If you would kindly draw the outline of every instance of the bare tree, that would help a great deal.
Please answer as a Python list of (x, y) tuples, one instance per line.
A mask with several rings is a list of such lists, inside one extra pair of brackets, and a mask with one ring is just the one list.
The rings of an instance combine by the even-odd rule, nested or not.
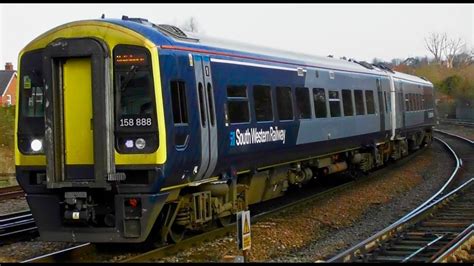
[(427, 37), (425, 37), (425, 45), (428, 50), (434, 57), (434, 61), (437, 63), (441, 63), (442, 55), (443, 52), (446, 46), (447, 38), (447, 34), (445, 33), (439, 34), (441, 33), (432, 33)]
[(446, 67), (448, 68), (452, 68), (453, 66), (453, 62), (454, 60), (457, 56), (462, 51), (465, 46), (465, 45), (464, 41), (460, 38), (454, 38), (448, 40), (443, 50), (444, 53), (446, 58)]
[(467, 49), (457, 55), (453, 58), (453, 67), (461, 67), (468, 66), (472, 64), (474, 64), (474, 49), (473, 49), (470, 51), (468, 51)]
[(187, 19), (186, 19), (184, 23), (182, 25), (183, 30), (191, 32), (199, 32), (199, 28), (198, 23), (195, 17), (191, 17)]

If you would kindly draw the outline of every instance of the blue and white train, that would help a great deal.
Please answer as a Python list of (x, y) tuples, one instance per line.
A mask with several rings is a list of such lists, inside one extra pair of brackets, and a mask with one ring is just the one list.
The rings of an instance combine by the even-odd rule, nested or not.
[(42, 239), (50, 241), (101, 242), (142, 242), (153, 237), (163, 241), (179, 241), (186, 230), (199, 230), (216, 221), (224, 225), (234, 214), (250, 205), (282, 196), (289, 186), (302, 186), (312, 179), (346, 171), (356, 176), (431, 143), (434, 122), (433, 85), (425, 79), (393, 71), (384, 66), (324, 57), (319, 57), (219, 41), (185, 32), (174, 26), (153, 24), (144, 19), (124, 17), (120, 19), (103, 19), (72, 22), (52, 29), (30, 42), (19, 54), (18, 99), (16, 129), (16, 171), (18, 181), (27, 194), (27, 199)]

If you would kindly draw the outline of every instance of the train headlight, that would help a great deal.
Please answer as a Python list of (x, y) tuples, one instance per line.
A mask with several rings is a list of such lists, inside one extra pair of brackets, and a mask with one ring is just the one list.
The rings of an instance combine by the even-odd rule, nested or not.
[(126, 140), (125, 145), (126, 147), (130, 149), (131, 148), (133, 148), (133, 140)]
[(42, 150), (43, 146), (42, 141), (38, 139), (33, 139), (30, 144), (31, 150), (35, 152), (38, 152)]
[(135, 144), (136, 148), (140, 150), (144, 149), (146, 145), (146, 141), (142, 138), (138, 138), (135, 142)]

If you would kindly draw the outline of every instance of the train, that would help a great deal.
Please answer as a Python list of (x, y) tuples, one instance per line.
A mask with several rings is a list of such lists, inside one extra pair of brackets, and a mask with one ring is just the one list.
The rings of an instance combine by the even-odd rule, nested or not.
[(42, 240), (53, 241), (108, 243), (179, 242), (186, 232), (204, 230), (212, 225), (222, 226), (231, 222), (236, 213), (256, 204), (283, 196), (292, 187), (303, 187), (316, 178), (332, 178), (334, 173), (347, 173), (355, 178), (387, 163), (431, 144), (435, 116), (433, 84), (424, 78), (397, 72), (385, 65), (302, 54), (291, 50), (283, 51), (215, 38), (185, 31), (173, 25), (152, 23), (146, 19), (124, 16), (120, 18), (102, 18), (70, 22), (47, 31), (27, 44), (19, 54), (18, 89), (15, 128), (15, 159), (17, 179), (24, 191)]

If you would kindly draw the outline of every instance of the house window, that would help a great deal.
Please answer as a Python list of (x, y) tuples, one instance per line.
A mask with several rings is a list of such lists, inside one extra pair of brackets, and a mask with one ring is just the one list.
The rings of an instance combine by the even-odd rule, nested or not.
[(12, 104), (12, 99), (11, 95), (6, 95), (7, 97), (7, 106), (11, 106)]

